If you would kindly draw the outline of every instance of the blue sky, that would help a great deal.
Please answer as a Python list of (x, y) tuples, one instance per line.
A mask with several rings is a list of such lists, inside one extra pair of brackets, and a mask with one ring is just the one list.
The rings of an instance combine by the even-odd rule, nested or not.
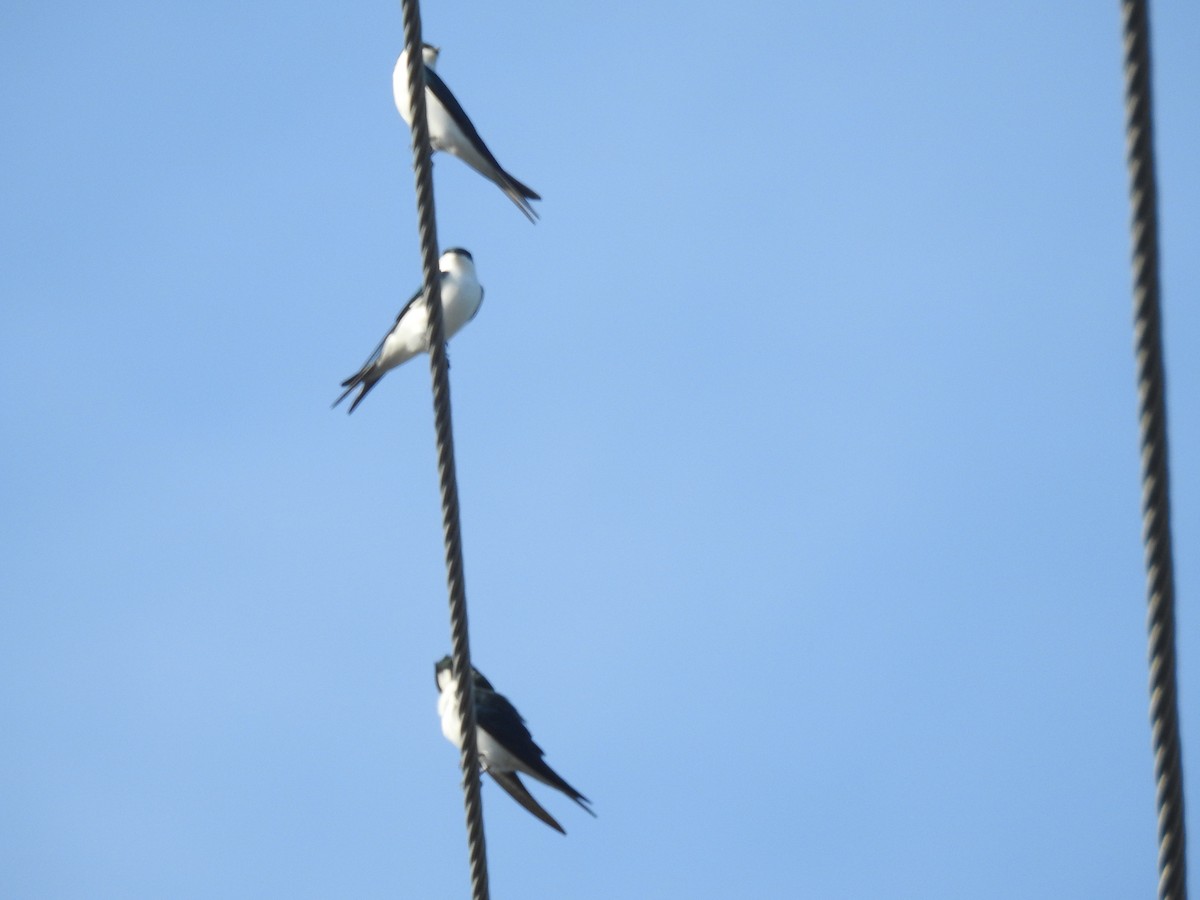
[[(534, 790), (570, 834), (552, 833), (489, 784), (484, 793), (494, 896), (1151, 897), (1155, 872), (1118, 3), (1009, 4), (547, 4), (425, 5), (425, 37), (444, 48), (438, 67), (506, 167), (545, 197), (537, 227), (458, 160), (438, 158), (435, 173), (442, 245), (470, 248), (487, 293), (481, 313), (450, 347), (474, 660), (521, 709), (552, 765), (595, 802), (596, 821), (546, 790)], [(438, 731), (432, 663), (449, 649), (428, 371), (422, 360), (390, 374), (351, 418), (328, 406), (420, 280), (407, 132), (392, 106), (389, 74), (402, 41), (399, 3), (362, 6), (216, 3), (8, 4), (0, 15), (1, 375), (7, 399), (0, 454), (0, 895), (7, 897), (464, 897), (468, 878), (455, 753)], [(1200, 237), (1200, 8), (1175, 0), (1152, 9), (1186, 776), (1200, 778), (1194, 716), (1200, 685), (1200, 425), (1197, 291)]]

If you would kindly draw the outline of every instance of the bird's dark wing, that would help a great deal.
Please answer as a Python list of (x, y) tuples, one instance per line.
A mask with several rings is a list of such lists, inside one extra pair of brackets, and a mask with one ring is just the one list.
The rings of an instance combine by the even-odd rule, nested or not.
[(533, 776), (564, 793), (592, 815), (596, 815), (587, 804), (591, 802), (562, 778), (543, 760), (544, 752), (534, 741), (520, 714), (506, 697), (493, 691), (481, 690), (477, 684), (474, 692), (476, 712), (476, 724), (526, 765)]
[(473, 674), (473, 688), (476, 690), (485, 690), (494, 693), (494, 689), (491, 683), (480, 673), (478, 669), (472, 666)]
[[(342, 382), (343, 392), (333, 403), (333, 407), (337, 406), (351, 393), (362, 384), (363, 389), (355, 399), (348, 411), (352, 413), (379, 379), (379, 375), (373, 372), (374, 367), (380, 356), (387, 339), (404, 316), (424, 294), (423, 286), (408, 300), (397, 315), (393, 328), (388, 331), (357, 372)], [(442, 279), (447, 278), (447, 273), (441, 272)]]
[(494, 181), (531, 222), (536, 222), (539, 216), (529, 201), (541, 199), (540, 195), (515, 178), (500, 165), (451, 91), (434, 70), (425, 66), (426, 86), (437, 101), (441, 103), (468, 141), (493, 171), (478, 170), (486, 177)]
[[(372, 366), (378, 360), (387, 338), (404, 316), (416, 302), (422, 298), (424, 294), (423, 286), (408, 300), (397, 315), (392, 329), (388, 331), (360, 368), (360, 373), (364, 372)], [(345, 382), (343, 386), (350, 384), (358, 376), (353, 376)]]
[(565, 830), (531, 795), (520, 780), (516, 772), (499, 773), (488, 770), (488, 774), (511, 796), (530, 813), (560, 833), (565, 834)]
[(476, 679), (474, 694), (477, 725), (485, 730), (507, 749), (522, 760), (540, 759), (545, 753), (534, 741), (520, 714), (506, 697), (485, 687)]
[(441, 103), (464, 134), (487, 161), (498, 170), (504, 171), (449, 88), (436, 72), (427, 65), (425, 71), (426, 86)]
[[(405, 304), (397, 315), (395, 322), (397, 324), (417, 301), (421, 299), (424, 294), (424, 285), (422, 285)], [(444, 281), (447, 276), (447, 272), (440, 272), (441, 280)]]

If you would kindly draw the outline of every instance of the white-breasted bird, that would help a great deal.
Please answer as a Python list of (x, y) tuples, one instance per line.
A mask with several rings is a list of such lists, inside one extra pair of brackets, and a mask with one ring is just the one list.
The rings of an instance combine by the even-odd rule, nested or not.
[[(432, 150), (441, 150), (456, 156), (497, 185), (512, 200), (531, 222), (535, 222), (538, 216), (529, 201), (541, 199), (539, 195), (505, 171), (496, 159), (453, 94), (434, 69), (440, 49), (426, 43), (422, 48), (425, 73), (427, 119)], [(393, 72), (393, 94), (395, 104), (403, 120), (411, 126), (408, 91), (407, 48), (399, 57)]]
[[(472, 666), (478, 754), (481, 768), (520, 804), (544, 823), (565, 835), (565, 830), (532, 796), (518, 777), (518, 773), (524, 773), (564, 793), (595, 818), (589, 800), (575, 789), (544, 762), (542, 749), (534, 742), (521, 716), (507, 698), (496, 692), (490, 682)], [(461, 748), (462, 741), (456, 692), (457, 682), (453, 675), (451, 658), (448, 654), (435, 664), (435, 676), (439, 692), (438, 709), (443, 735), (455, 746)]]
[[(397, 316), (395, 324), (356, 374), (342, 382), (343, 392), (334, 403), (334, 408), (357, 387), (362, 387), (349, 408), (351, 414), (386, 372), (429, 349), (427, 340), (428, 308), (423, 285), (405, 305)], [(445, 251), (438, 260), (441, 277), (440, 290), (442, 303), (444, 336), (448, 340), (476, 315), (481, 305), (484, 292), (477, 278), (472, 255), (462, 248), (452, 248)]]

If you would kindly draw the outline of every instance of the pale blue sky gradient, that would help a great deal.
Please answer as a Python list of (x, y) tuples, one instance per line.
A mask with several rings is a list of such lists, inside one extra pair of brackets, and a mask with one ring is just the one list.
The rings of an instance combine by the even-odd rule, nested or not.
[[(550, 764), (595, 802), (596, 821), (550, 790), (533, 789), (570, 834), (554, 834), (488, 783), (484, 793), (494, 897), (1150, 898), (1156, 881), (1118, 3), (552, 4), (425, 4), (425, 37), (444, 49), (438, 66), (505, 167), (544, 196), (535, 228), (492, 186), (450, 157), (434, 165), (442, 244), (472, 250), (487, 297), (450, 351), (475, 662), (525, 715)], [(438, 732), (433, 670), (449, 639), (428, 374), (424, 359), (391, 373), (352, 417), (328, 407), (420, 280), (407, 131), (392, 106), (389, 75), (402, 41), (399, 4), (8, 4), (0, 15), (1, 379), (6, 397), (0, 470), (0, 896), (18, 898), (465, 897), (468, 871), (455, 753)], [(1186, 777), (1199, 784), (1200, 536), (1200, 7), (1172, 0), (1152, 8)]]

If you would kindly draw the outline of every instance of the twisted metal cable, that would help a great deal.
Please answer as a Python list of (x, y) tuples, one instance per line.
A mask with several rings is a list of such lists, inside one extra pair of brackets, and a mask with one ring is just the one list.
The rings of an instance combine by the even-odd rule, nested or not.
[(1147, 574), (1151, 721), (1155, 771), (1158, 842), (1159, 900), (1186, 900), (1184, 803), (1176, 678), (1173, 561), (1170, 522), (1165, 383), (1161, 329), (1156, 180), (1152, 124), (1148, 6), (1146, 0), (1122, 0), (1127, 158), (1131, 193), (1134, 290), (1134, 332), (1137, 372), (1141, 453), (1143, 536)]
[(412, 143), (423, 273), (429, 313), (427, 332), (431, 372), (451, 624), (452, 660), (462, 739), (460, 751), (473, 900), (488, 900), (489, 893), (470, 658), (463, 558), (455, 464), (448, 369), (444, 333), (430, 147), (425, 98), (421, 24), (418, 0), (402, 0), (402, 7), (411, 117)]

